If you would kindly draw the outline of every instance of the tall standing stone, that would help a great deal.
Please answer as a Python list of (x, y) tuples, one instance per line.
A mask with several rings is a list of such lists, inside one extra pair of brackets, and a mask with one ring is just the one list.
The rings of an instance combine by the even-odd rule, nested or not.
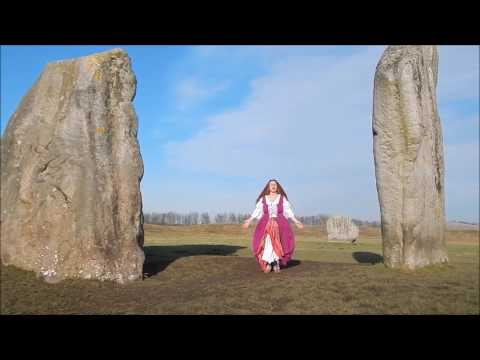
[(413, 269), (436, 263), (448, 262), (445, 241), (444, 190), (444, 164), (442, 130), (437, 108), (436, 94), (438, 63), (438, 54), (435, 46), (389, 46), (385, 51), (376, 68), (374, 85), (373, 128), (373, 142), (376, 179), (381, 215), (384, 260), (387, 267), (402, 267)]
[(132, 103), (136, 89), (136, 81), (128, 55), (121, 48), (76, 59), (49, 63), (10, 119), (1, 143), (1, 263), (34, 271), (52, 283), (67, 278), (113, 280), (121, 283), (142, 278), (144, 258), (143, 245), (143, 220), (140, 182), (143, 175), (143, 164), (137, 139), (137, 120)]

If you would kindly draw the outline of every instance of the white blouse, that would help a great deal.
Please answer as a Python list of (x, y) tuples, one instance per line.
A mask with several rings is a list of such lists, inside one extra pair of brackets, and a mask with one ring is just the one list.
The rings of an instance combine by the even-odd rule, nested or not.
[[(280, 195), (271, 202), (268, 197), (265, 197), (270, 217), (277, 217), (277, 209), (280, 199)], [(256, 205), (255, 209), (251, 215), (251, 218), (254, 218), (258, 220), (263, 216), (263, 203), (261, 198)], [(293, 209), (288, 201), (284, 196), (283, 201), (283, 207), (284, 215), (288, 218), (294, 218)]]

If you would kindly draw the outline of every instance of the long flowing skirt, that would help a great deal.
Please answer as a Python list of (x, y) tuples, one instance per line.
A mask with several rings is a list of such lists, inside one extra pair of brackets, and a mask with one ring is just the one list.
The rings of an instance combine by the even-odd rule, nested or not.
[(273, 217), (268, 220), (262, 240), (258, 248), (256, 256), (259, 261), (260, 266), (263, 271), (268, 264), (278, 260), (285, 255), (281, 245), (279, 227), (276, 219), (277, 218)]

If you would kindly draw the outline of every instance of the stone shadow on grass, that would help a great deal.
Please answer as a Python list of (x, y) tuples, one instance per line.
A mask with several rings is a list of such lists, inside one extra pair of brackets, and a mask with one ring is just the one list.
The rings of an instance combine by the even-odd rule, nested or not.
[(232, 255), (239, 250), (247, 248), (243, 246), (219, 245), (171, 245), (170, 246), (156, 245), (144, 246), (145, 260), (143, 270), (144, 278), (148, 278), (157, 274), (164, 270), (169, 264), (182, 257), (201, 255), (210, 255), (225, 256)]
[(378, 263), (383, 263), (383, 256), (380, 255), (375, 253), (369, 252), (353, 252), (352, 256), (358, 263), (363, 264), (369, 264), (374, 265)]

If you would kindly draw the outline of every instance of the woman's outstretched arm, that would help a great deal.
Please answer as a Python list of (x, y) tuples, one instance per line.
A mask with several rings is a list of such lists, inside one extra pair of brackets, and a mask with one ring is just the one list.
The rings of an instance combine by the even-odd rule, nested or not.
[(284, 208), (284, 212), (287, 217), (288, 218), (292, 219), (292, 220), (296, 225), (298, 228), (302, 228), (304, 227), (302, 223), (297, 219), (296, 218), (293, 212), (292, 206), (291, 205), (288, 200), (284, 199), (284, 203), (283, 204)]
[(246, 220), (245, 221), (242, 226), (244, 228), (248, 228), (248, 227), (253, 219), (260, 219), (263, 214), (263, 207), (262, 200), (260, 200), (257, 204), (255, 209), (252, 213), (250, 217)]

